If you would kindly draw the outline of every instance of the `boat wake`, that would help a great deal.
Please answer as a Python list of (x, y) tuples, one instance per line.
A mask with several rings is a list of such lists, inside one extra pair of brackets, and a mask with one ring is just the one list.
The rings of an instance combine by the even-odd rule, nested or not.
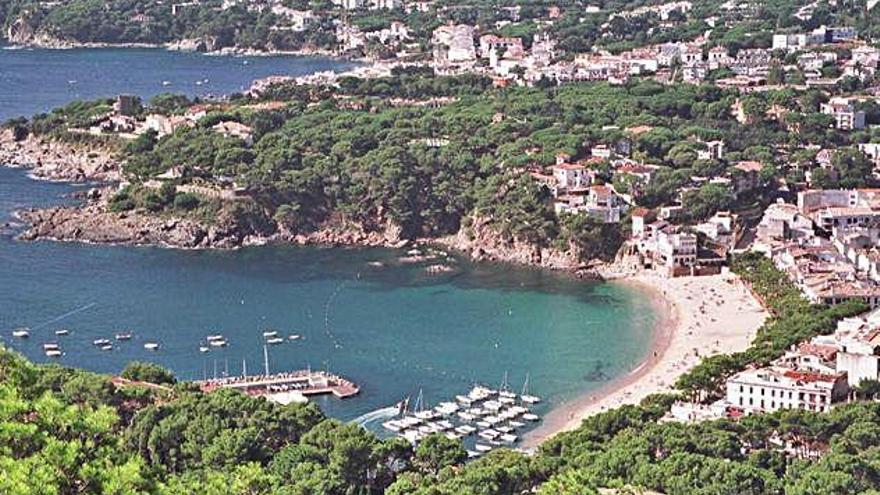
[(87, 310), (97, 305), (97, 303), (91, 303), (66, 313), (33, 328), (32, 330), (36, 330), (40, 329), (69, 317)]
[(399, 413), (399, 407), (395, 405), (396, 406), (390, 406), (366, 413), (352, 420), (350, 423), (365, 427), (371, 423), (393, 417)]

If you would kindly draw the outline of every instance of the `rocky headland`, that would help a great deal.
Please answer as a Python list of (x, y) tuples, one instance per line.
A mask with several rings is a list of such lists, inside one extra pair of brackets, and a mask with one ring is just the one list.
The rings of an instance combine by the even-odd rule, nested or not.
[(47, 180), (78, 182), (115, 182), (121, 180), (121, 164), (110, 150), (98, 146), (81, 144), (76, 145), (31, 134), (20, 140), (15, 140), (13, 134), (9, 129), (0, 131), (0, 165), (30, 169), (32, 176)]

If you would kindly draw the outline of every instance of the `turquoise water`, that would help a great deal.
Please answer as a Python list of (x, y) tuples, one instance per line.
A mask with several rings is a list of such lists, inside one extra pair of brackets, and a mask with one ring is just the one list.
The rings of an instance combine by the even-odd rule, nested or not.
[[(428, 276), (423, 266), (400, 262), (401, 253), (393, 250), (262, 247), (229, 252), (203, 252), (42, 242), (16, 242), (12, 210), (72, 201), (70, 193), (84, 187), (30, 180), (23, 171), (0, 168), (0, 224), (13, 223), (0, 230), (0, 339), (35, 361), (46, 362), (40, 344), (56, 339), (54, 330), (69, 327), (71, 335), (59, 339), (64, 350), (63, 364), (113, 373), (133, 359), (156, 361), (174, 370), (181, 379), (196, 379), (225, 372), (240, 374), (244, 359), (252, 373), (262, 368), (262, 332), (268, 327), (304, 336), (302, 341), (270, 347), (271, 371), (327, 367), (356, 381), (363, 392), (353, 400), (319, 399), (323, 410), (346, 420), (383, 408), (423, 388), (426, 401), (432, 404), (467, 390), (476, 381), (497, 385), (507, 371), (514, 389), (530, 374), (531, 391), (546, 398), (540, 411), (603, 385), (593, 380), (597, 367), (612, 378), (635, 368), (646, 356), (657, 317), (647, 296), (622, 285), (585, 283), (555, 274), (494, 264), (473, 264), (458, 258), (454, 273)], [(0, 50), (0, 78), (17, 80), (15, 90), (0, 82), (0, 117), (46, 109), (76, 96), (59, 91), (57, 81), (78, 80), (77, 88), (91, 95), (134, 90), (145, 95), (158, 90), (156, 80), (192, 81), (205, 76), (228, 91), (287, 63), (300, 73), (327, 67), (288, 58), (255, 58), (248, 71), (240, 71), (242, 59), (170, 53), (154, 50), (80, 50), (60, 52)], [(132, 331), (134, 339), (105, 353), (90, 345), (95, 338), (112, 338), (118, 331)], [(205, 335), (223, 332), (231, 341), (230, 347), (202, 355), (198, 348)], [(22, 325), (32, 328), (29, 341), (12, 339), (11, 330)], [(108, 60), (129, 68), (89, 75), (92, 62), (106, 71)], [(163, 346), (157, 353), (142, 349), (146, 340), (159, 340)], [(57, 66), (77, 73), (55, 74)], [(12, 59), (16, 68), (13, 77), (7, 70)], [(249, 72), (264, 63), (265, 73)]]
[(272, 57), (247, 57), (211, 56), (195, 53), (172, 52), (160, 49), (89, 49), (53, 50), (9, 47), (0, 45), (0, 121), (13, 117), (47, 111), (74, 100), (113, 96), (123, 93), (140, 95), (145, 98), (164, 92), (184, 93), (191, 96), (222, 95), (247, 89), (253, 80), (272, 75), (286, 75), (297, 76), (325, 70), (346, 70), (356, 64), (326, 58), (282, 56)]

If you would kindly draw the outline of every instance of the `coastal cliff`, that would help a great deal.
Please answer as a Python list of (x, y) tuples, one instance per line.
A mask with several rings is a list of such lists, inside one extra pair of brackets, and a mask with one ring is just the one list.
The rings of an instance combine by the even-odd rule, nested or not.
[(430, 240), (452, 250), (458, 251), (467, 255), (475, 261), (496, 261), (555, 270), (583, 272), (587, 269), (579, 260), (574, 250), (563, 251), (549, 247), (542, 247), (531, 243), (501, 235), (493, 226), (488, 218), (473, 216), (469, 225), (462, 227), (456, 234)]
[(25, 139), (16, 140), (9, 129), (0, 131), (0, 164), (8, 166), (30, 169), (33, 176), (41, 179), (61, 181), (84, 182), (90, 181), (113, 182), (121, 180), (121, 164), (111, 151), (97, 146), (83, 144), (75, 145), (61, 141), (29, 134)]

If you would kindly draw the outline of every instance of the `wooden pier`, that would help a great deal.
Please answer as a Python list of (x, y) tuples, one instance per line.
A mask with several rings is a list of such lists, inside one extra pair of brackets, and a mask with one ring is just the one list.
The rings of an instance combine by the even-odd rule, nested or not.
[(229, 388), (239, 390), (251, 396), (268, 396), (291, 392), (297, 392), (305, 397), (318, 395), (331, 394), (340, 399), (351, 397), (359, 393), (359, 389), (356, 384), (342, 377), (331, 373), (320, 371), (299, 370), (298, 371), (268, 375), (261, 375), (223, 378), (196, 382), (202, 391), (209, 392), (224, 388)]

